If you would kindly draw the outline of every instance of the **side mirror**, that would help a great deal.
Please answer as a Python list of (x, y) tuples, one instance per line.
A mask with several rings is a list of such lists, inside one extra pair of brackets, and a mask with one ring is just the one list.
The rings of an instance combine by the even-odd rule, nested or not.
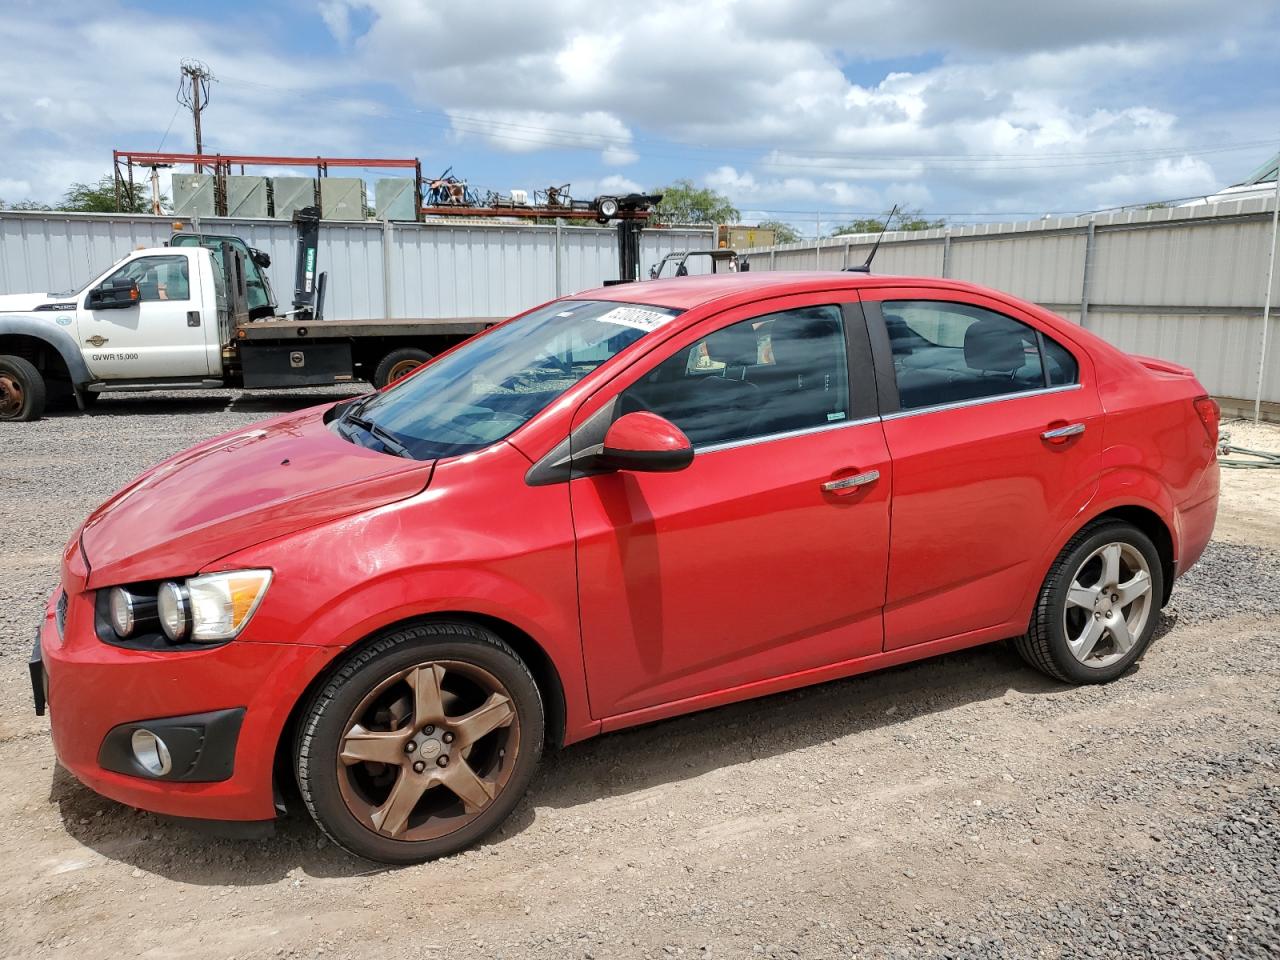
[(620, 417), (609, 428), (605, 435), (601, 452), (596, 459), (597, 464), (614, 469), (647, 472), (669, 472), (681, 470), (689, 466), (695, 456), (692, 446), (686, 435), (673, 423), (655, 414), (647, 412), (633, 412)]
[(737, 268), (738, 272), (749, 272), (751, 268), (751, 264), (749, 260), (739, 260)]
[(269, 268), (271, 264), (271, 259), (268, 254), (255, 248), (250, 248), (250, 258), (257, 266), (263, 269)]
[(122, 309), (137, 305), (140, 300), (140, 293), (136, 282), (131, 279), (108, 279), (89, 292), (86, 298), (86, 309)]

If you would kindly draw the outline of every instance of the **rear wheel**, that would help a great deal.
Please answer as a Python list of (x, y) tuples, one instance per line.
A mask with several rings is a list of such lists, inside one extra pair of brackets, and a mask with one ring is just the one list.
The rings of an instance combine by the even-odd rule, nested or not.
[(1152, 637), (1158, 619), (1159, 599), (1163, 594), (1163, 569), (1152, 541), (1141, 530), (1120, 521), (1105, 521), (1080, 531), (1061, 551), (1040, 592), (1029, 632), (1014, 642), (1025, 661), (1057, 679), (1077, 684), (1109, 682), (1123, 674), (1142, 654)]
[(22, 357), (3, 355), (0, 359), (0, 421), (31, 421), (40, 419), (46, 405), (46, 386), (43, 378), (35, 366)]
[(387, 354), (378, 365), (375, 371), (374, 384), (379, 389), (405, 376), (433, 358), (431, 353), (421, 349), (407, 347), (394, 350)]
[(355, 654), (314, 699), (303, 722), (296, 749), (297, 778), (306, 805), (321, 829), (340, 846), (361, 857), (391, 863), (411, 863), (450, 854), (470, 846), (501, 823), (524, 794), (541, 757), (545, 717), (539, 691), (527, 667), (501, 639), (488, 630), (466, 623), (430, 623), (395, 632)]

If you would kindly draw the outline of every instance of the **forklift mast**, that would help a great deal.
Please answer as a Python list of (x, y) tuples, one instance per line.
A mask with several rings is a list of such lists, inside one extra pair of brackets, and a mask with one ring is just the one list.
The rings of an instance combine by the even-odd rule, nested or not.
[(294, 211), (293, 222), (297, 230), (295, 280), (292, 312), (297, 319), (316, 321), (323, 320), (323, 305), (326, 274), (316, 272), (320, 215), (319, 207), (310, 206)]
[(621, 220), (617, 223), (619, 258), (619, 282), (623, 283), (641, 280), (640, 245), (641, 234), (645, 224), (644, 220)]

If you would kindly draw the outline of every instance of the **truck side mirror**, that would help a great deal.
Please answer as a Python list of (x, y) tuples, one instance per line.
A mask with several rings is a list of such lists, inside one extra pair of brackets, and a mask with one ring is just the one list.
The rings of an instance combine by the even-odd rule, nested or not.
[(137, 283), (132, 279), (121, 278), (107, 280), (89, 292), (86, 298), (86, 309), (123, 309), (137, 305), (141, 299)]
[(255, 265), (263, 269), (269, 268), (271, 264), (271, 259), (269, 255), (263, 251), (255, 248), (250, 248), (250, 257)]

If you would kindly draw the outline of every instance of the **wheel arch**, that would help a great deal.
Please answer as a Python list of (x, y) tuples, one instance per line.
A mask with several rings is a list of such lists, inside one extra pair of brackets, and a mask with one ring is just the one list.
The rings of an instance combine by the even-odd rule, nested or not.
[(0, 316), (0, 354), (11, 354), (21, 356), (33, 362), (43, 374), (49, 367), (49, 360), (56, 360), (55, 372), (64, 372), (75, 386), (88, 382), (91, 378), (86, 364), (75, 341), (68, 332), (45, 321), (18, 315), (14, 316)]
[(282, 727), (276, 743), (273, 766), (273, 783), (278, 803), (286, 789), (293, 792), (293, 748), (298, 725), (314, 697), (353, 654), (391, 633), (421, 623), (459, 621), (484, 627), (494, 632), (517, 653), (529, 668), (542, 696), (546, 715), (545, 746), (553, 751), (562, 745), (567, 725), (567, 710), (563, 683), (553, 660), (539, 642), (515, 624), (497, 617), (466, 611), (439, 611), (408, 617), (380, 627), (344, 649), (341, 654), (330, 659), (305, 687), (295, 700)]
[(1133, 526), (1145, 534), (1155, 546), (1160, 559), (1163, 587), (1160, 603), (1162, 608), (1170, 599), (1175, 573), (1176, 557), (1172, 530), (1155, 510), (1143, 505), (1130, 504), (1112, 507), (1091, 518), (1085, 526), (1110, 519), (1120, 520)]

